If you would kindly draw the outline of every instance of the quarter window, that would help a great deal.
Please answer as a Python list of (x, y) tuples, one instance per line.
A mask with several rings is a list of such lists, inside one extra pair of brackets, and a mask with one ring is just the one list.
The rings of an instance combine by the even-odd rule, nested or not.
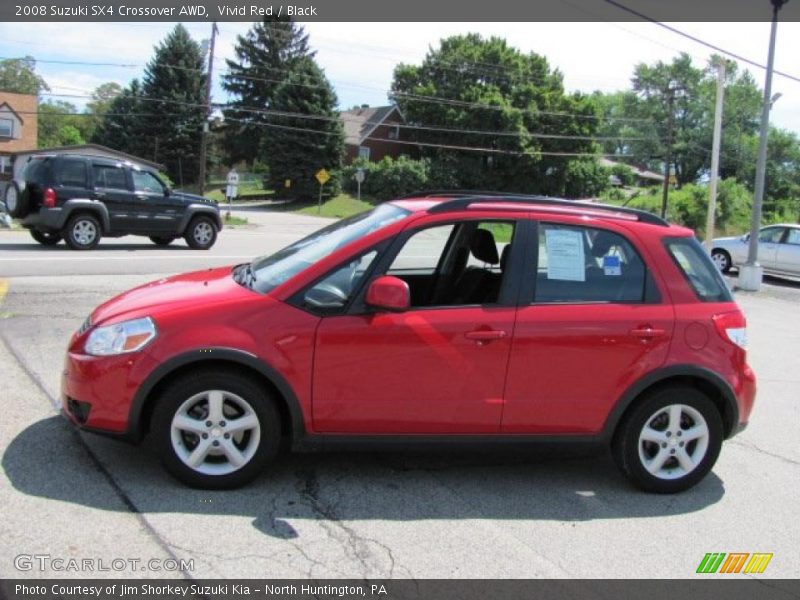
[(86, 165), (83, 161), (73, 160), (65, 160), (61, 166), (61, 184), (65, 186), (74, 187), (85, 188), (86, 184), (87, 172)]
[(727, 302), (732, 301), (732, 297), (719, 271), (714, 265), (708, 255), (698, 241), (694, 238), (673, 238), (666, 241), (666, 246), (676, 264), (700, 300), (710, 302)]
[(542, 223), (539, 227), (539, 244), (534, 301), (538, 303), (589, 303), (593, 302), (632, 303), (644, 302), (645, 296), (646, 268), (639, 255), (625, 238), (614, 232), (593, 228)]

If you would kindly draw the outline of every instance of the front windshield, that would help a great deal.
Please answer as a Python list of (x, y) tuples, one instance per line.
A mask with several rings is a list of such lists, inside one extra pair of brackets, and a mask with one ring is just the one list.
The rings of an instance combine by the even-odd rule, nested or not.
[(381, 204), (375, 209), (340, 220), (294, 243), (271, 255), (257, 258), (250, 265), (252, 274), (248, 278), (251, 288), (262, 293), (266, 293), (341, 247), (372, 232), (404, 217), (411, 212), (391, 204)]

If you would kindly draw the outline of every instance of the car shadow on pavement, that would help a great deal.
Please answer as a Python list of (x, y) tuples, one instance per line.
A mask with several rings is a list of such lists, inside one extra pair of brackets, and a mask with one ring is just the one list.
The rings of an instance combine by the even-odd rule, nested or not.
[[(187, 245), (177, 242), (167, 246), (158, 246), (154, 244), (145, 242), (140, 243), (108, 244), (103, 245), (102, 243), (91, 251), (74, 251), (64, 244), (60, 244), (55, 246), (44, 246), (34, 243), (19, 243), (3, 244), (0, 248), (3, 251), (38, 251), (44, 253), (48, 253), (59, 252), (71, 254), (73, 256), (91, 256), (97, 251), (183, 251), (194, 251)], [(203, 250), (193, 250), (197, 252), (207, 252)]]
[[(525, 453), (513, 452), (313, 453), (284, 455), (255, 482), (239, 490), (211, 492), (186, 488), (165, 475), (147, 442), (135, 450), (123, 443), (77, 432), (62, 417), (51, 417), (32, 424), (13, 439), (2, 456), (2, 468), (15, 489), (24, 494), (103, 510), (126, 511), (128, 503), (142, 513), (174, 513), (249, 517), (258, 531), (275, 538), (292, 539), (300, 536), (291, 523), (299, 520), (332, 521), (385, 520), (400, 521), (471, 519), (580, 521), (671, 516), (699, 511), (722, 500), (725, 485), (713, 472), (692, 489), (677, 495), (648, 495), (628, 485), (605, 452), (590, 454), (546, 448)], [(109, 493), (109, 482), (117, 488), (118, 494)]]

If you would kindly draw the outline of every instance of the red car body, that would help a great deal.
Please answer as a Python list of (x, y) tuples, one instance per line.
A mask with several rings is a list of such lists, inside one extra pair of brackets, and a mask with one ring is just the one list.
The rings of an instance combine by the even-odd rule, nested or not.
[[(73, 422), (84, 428), (138, 440), (146, 434), (160, 389), (177, 374), (211, 365), (230, 365), (259, 377), (279, 397), (284, 433), (296, 442), (337, 439), (425, 438), (610, 440), (627, 409), (644, 393), (668, 382), (686, 384), (704, 392), (719, 409), (727, 438), (747, 424), (755, 397), (755, 377), (747, 364), (745, 350), (726, 336), (724, 324), (744, 328), (744, 318), (734, 301), (703, 302), (664, 244), (667, 239), (692, 239), (691, 230), (641, 220), (629, 214), (581, 205), (487, 202), (440, 211), (430, 210), (448, 199), (430, 198), (394, 202), (409, 214), (342, 246), (262, 295), (235, 282), (230, 268), (211, 269), (167, 278), (130, 290), (96, 308), (85, 328), (70, 339), (62, 380), (64, 411)], [(586, 225), (623, 236), (642, 257), (658, 299), (648, 303), (538, 303), (521, 300), (531, 290), (523, 276), (510, 303), (379, 311), (321, 317), (291, 301), (321, 277), (367, 249), (386, 245), (410, 231), (460, 220), (513, 221), (519, 231), (528, 231), (528, 248), (533, 247), (537, 224)], [(141, 317), (151, 317), (159, 334), (139, 352), (93, 357), (84, 348), (92, 329)], [(510, 257), (514, 272), (530, 272), (530, 258), (520, 251)]]

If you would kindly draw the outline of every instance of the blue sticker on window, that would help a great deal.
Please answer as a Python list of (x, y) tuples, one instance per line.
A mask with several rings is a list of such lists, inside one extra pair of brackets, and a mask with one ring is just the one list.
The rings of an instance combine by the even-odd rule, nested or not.
[(608, 255), (603, 257), (603, 270), (605, 275), (610, 276), (621, 276), (621, 267), (620, 256)]

